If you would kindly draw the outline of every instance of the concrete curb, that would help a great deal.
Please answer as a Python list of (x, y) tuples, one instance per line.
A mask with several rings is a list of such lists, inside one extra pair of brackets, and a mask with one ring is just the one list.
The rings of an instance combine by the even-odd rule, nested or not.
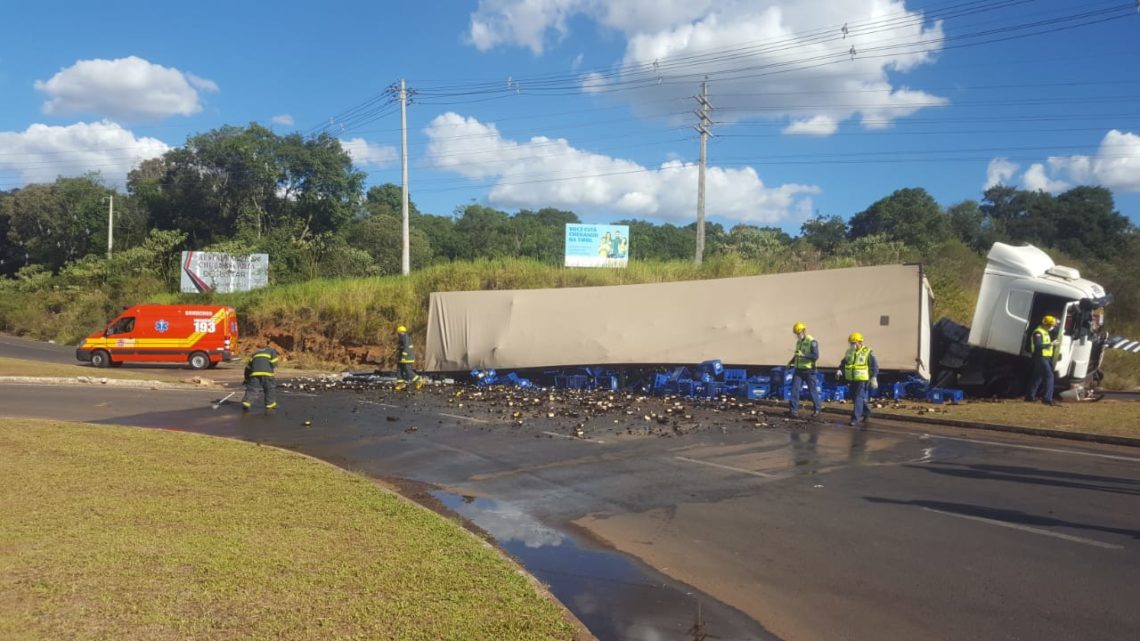
[[(1132, 447), (1140, 447), (1140, 438), (1083, 433), (1032, 427), (1009, 425), (952, 419), (939, 419), (920, 416), (908, 416), (880, 411), (874, 414), (876, 418), (942, 426), (1021, 434), (1075, 441)], [(833, 408), (823, 408), (822, 412), (832, 414), (849, 415), (851, 411), (846, 411)], [(762, 404), (771, 407), (788, 407), (786, 402), (764, 400)]]
[(225, 386), (217, 383), (204, 384), (153, 380), (121, 379), (102, 377), (79, 376), (75, 377), (38, 377), (0, 376), (0, 384), (38, 384), (61, 385), (95, 385), (152, 389), (214, 389)]

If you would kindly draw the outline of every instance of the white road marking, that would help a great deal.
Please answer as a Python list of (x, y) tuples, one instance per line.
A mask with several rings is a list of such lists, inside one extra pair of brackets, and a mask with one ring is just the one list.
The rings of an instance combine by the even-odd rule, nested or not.
[(988, 445), (1062, 454), (1069, 454), (1140, 463), (1140, 458), (1067, 449), (1005, 443), (960, 437), (954, 437), (934, 435), (930, 435), (931, 438), (957, 441)]
[(926, 507), (921, 508), (926, 511), (945, 515), (989, 524), (1007, 528), (1056, 538), (1072, 542), (1088, 545), (1105, 549), (1120, 550), (1123, 546), (1046, 530), (1008, 522), (994, 519), (939, 510)]
[(679, 456), (674, 457), (682, 461), (703, 465), (736, 472), (766, 478), (776, 478), (775, 475), (726, 465)]
[(554, 437), (576, 440), (601, 444), (604, 444), (605, 441), (598, 439), (593, 439), (581, 438), (576, 436), (563, 434), (550, 431), (543, 431), (542, 434)]
[(465, 420), (480, 423), (490, 423), (490, 421), (459, 415), (457, 415), (439, 412), (437, 415), (442, 416), (453, 418), (461, 420)]

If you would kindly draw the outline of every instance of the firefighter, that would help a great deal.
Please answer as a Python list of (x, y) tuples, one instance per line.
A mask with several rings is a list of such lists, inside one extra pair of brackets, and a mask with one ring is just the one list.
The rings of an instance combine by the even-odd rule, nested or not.
[(870, 348), (864, 345), (864, 339), (861, 333), (855, 332), (848, 337), (849, 347), (836, 373), (836, 380), (844, 379), (850, 383), (851, 395), (853, 402), (853, 412), (850, 424), (854, 427), (865, 423), (870, 417), (869, 399), (870, 391), (878, 388), (878, 364)]
[(247, 362), (244, 372), (245, 393), (242, 400), (243, 411), (250, 412), (254, 400), (260, 395), (263, 399), (266, 411), (275, 410), (277, 406), (275, 384), (275, 370), (280, 357), (272, 347), (266, 346), (254, 352)]
[(422, 379), (415, 371), (413, 367), (415, 362), (414, 353), (414, 346), (405, 326), (401, 325), (397, 327), (399, 345), (398, 354), (398, 360), (397, 389), (404, 389), (408, 383), (414, 383), (417, 389), (422, 386)]
[(806, 324), (797, 321), (793, 326), (793, 332), (797, 337), (794, 355), (787, 365), (795, 369), (791, 383), (790, 408), (790, 416), (799, 417), (799, 399), (802, 382), (806, 382), (813, 405), (812, 417), (818, 417), (821, 411), (819, 383), (817, 375), (816, 366), (819, 356), (818, 342), (806, 332)]
[(1032, 402), (1038, 400), (1038, 393), (1043, 392), (1039, 399), (1046, 404), (1051, 406), (1055, 405), (1054, 396), (1054, 373), (1053, 369), (1054, 341), (1052, 333), (1058, 322), (1054, 316), (1045, 314), (1039, 326), (1034, 329), (1031, 335), (1030, 344), (1032, 355), (1033, 370), (1027, 392), (1026, 401)]

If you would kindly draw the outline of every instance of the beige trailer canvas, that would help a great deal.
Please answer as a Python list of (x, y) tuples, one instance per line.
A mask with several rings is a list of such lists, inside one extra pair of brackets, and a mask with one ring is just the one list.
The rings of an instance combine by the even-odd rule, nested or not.
[(886, 265), (695, 281), (615, 286), (524, 290), (441, 292), (431, 294), (423, 367), (428, 372), (468, 371), (474, 368), (507, 370), (584, 365), (618, 365), (694, 364), (715, 358), (732, 365), (771, 366), (787, 364), (794, 348), (793, 323), (803, 321), (820, 345), (822, 367), (834, 368), (843, 357), (850, 332), (861, 331), (883, 369), (910, 372), (929, 378), (930, 330), (933, 295), (919, 265)]

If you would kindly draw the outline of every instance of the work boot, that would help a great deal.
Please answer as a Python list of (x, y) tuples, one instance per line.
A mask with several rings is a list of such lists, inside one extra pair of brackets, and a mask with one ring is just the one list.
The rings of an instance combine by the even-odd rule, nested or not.
[(812, 412), (811, 417), (814, 418), (818, 418), (822, 411), (817, 409)]

